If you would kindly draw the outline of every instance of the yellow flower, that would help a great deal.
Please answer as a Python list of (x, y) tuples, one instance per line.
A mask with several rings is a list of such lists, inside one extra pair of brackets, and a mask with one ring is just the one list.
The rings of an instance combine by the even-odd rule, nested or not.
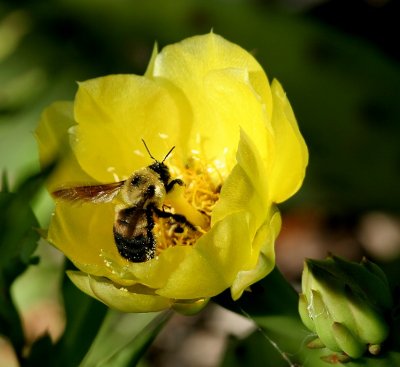
[(70, 278), (81, 290), (114, 308), (128, 312), (155, 311), (171, 307), (186, 312), (199, 309), (212, 297), (229, 288), (235, 301), (252, 284), (266, 276), (274, 266), (274, 242), (280, 230), (281, 219), (275, 204), (284, 201), (296, 192), (302, 183), (308, 158), (307, 148), (299, 131), (293, 112), (280, 84), (276, 80), (270, 85), (262, 68), (248, 52), (214, 33), (190, 38), (166, 47), (159, 53), (155, 50), (145, 75), (111, 75), (80, 83), (74, 102), (57, 102), (44, 112), (36, 133), (43, 165), (58, 156), (60, 162), (48, 185), (50, 193), (63, 187), (116, 182), (127, 179), (134, 172), (153, 163), (141, 140), (145, 141), (153, 157), (160, 162), (171, 148), (176, 146), (165, 162), (173, 179), (180, 178), (185, 186), (176, 185), (166, 196), (162, 210), (183, 215), (194, 227), (154, 215), (155, 225), (153, 231), (157, 244), (156, 257), (144, 262), (131, 262), (120, 255), (113, 239), (113, 226), (116, 206), (122, 199), (99, 203), (78, 203), (58, 199), (48, 233), (48, 240), (58, 248), (75, 264), (79, 271), (69, 272)]

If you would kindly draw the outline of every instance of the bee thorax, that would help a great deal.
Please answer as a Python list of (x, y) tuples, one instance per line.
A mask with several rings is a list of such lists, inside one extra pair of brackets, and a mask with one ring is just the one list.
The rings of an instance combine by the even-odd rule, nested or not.
[(146, 207), (150, 203), (159, 207), (161, 207), (166, 194), (166, 189), (164, 184), (157, 173), (147, 167), (135, 172), (126, 182), (121, 192), (121, 196), (126, 205), (130, 207), (137, 206)]

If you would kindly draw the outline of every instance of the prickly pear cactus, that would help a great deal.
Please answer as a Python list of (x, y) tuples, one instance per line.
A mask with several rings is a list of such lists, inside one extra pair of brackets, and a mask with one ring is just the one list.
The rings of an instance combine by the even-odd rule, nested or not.
[[(316, 334), (317, 338), (309, 344), (309, 348), (321, 348), (326, 347), (333, 352), (340, 352), (338, 362), (342, 363), (366, 355), (378, 355), (384, 342), (389, 334), (388, 313), (392, 306), (392, 300), (387, 278), (381, 269), (375, 264), (365, 259), (359, 263), (349, 262), (334, 256), (330, 256), (324, 260), (306, 260), (302, 277), (302, 292), (299, 299), (299, 310), (300, 316), (305, 326)], [(330, 362), (328, 354), (326, 362)]]

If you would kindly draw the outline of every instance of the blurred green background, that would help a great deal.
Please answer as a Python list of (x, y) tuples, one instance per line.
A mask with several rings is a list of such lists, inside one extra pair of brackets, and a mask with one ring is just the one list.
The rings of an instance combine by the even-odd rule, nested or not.
[[(0, 169), (6, 172), (11, 189), (39, 169), (34, 132), (42, 110), (53, 101), (62, 99), (73, 100), (77, 81), (114, 73), (144, 73), (155, 41), (161, 47), (192, 35), (213, 31), (251, 51), (264, 68), (270, 79), (277, 78), (284, 86), (310, 151), (310, 162), (305, 182), (300, 192), (283, 206), (284, 213), (300, 213), (300, 223), (312, 221), (323, 216), (323, 224), (329, 228), (353, 231), (360, 219), (373, 212), (384, 213), (399, 228), (400, 200), (399, 190), (400, 176), (400, 56), (398, 44), (391, 39), (398, 33), (399, 2), (395, 0), (356, 0), (352, 1), (284, 0), (266, 1), (244, 0), (0, 0)], [(44, 261), (35, 275), (38, 286), (17, 293), (16, 297), (20, 305), (27, 305), (40, 295), (54, 292), (60, 278), (60, 261), (55, 254), (42, 249)], [(52, 204), (43, 189), (42, 194), (35, 199), (33, 208), (41, 227), (47, 226)], [(398, 277), (398, 250), (388, 266), (393, 278)], [(55, 287), (43, 287), (50, 277)], [(288, 219), (286, 229), (292, 227)]]

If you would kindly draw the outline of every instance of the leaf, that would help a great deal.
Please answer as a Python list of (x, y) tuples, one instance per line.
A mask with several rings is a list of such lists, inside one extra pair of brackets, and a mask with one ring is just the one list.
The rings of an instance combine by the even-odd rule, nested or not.
[(6, 193), (0, 192), (0, 206), (1, 210), (0, 217), (0, 269), (6, 269), (10, 262), (18, 260), (27, 266), (31, 256), (36, 248), (36, 243), (39, 239), (39, 235), (34, 229), (38, 224), (34, 215), (24, 194)]
[[(0, 268), (0, 335), (6, 336), (9, 339), (17, 353), (21, 353), (24, 343), (24, 337), (20, 318), (17, 310), (12, 300), (10, 290), (12, 283), (17, 276), (25, 270), (25, 266), (21, 266), (21, 263), (15, 261), (9, 263), (10, 268)], [(13, 272), (9, 270), (13, 268)]]
[(116, 366), (120, 367), (136, 365), (144, 354), (151, 343), (168, 320), (172, 312), (140, 314), (123, 314), (116, 311), (110, 310), (104, 323), (90, 350), (79, 367), (109, 367)]
[(16, 193), (0, 192), (0, 334), (7, 336), (13, 345), (17, 353), (21, 353), (24, 342), (23, 332), (19, 316), (12, 300), (10, 290), (12, 284), (17, 277), (24, 272), (31, 262), (32, 256), (36, 248), (39, 237), (38, 233), (33, 229), (39, 225), (29, 205), (29, 200), (34, 194), (34, 190), (28, 192), (20, 191)]

